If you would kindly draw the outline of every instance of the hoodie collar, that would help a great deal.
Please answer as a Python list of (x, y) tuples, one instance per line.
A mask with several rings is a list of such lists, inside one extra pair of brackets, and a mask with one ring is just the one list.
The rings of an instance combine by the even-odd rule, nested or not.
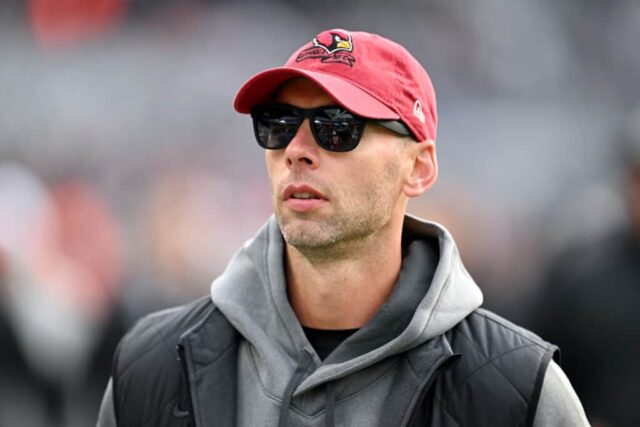
[(211, 294), (213, 302), (269, 366), (275, 392), (282, 395), (292, 374), (295, 370), (303, 352), (310, 352), (314, 357), (306, 377), (297, 388), (296, 395), (324, 383), (338, 379), (370, 366), (385, 358), (410, 350), (444, 333), (482, 304), (482, 294), (463, 266), (453, 239), (443, 226), (406, 215), (403, 231), (407, 249), (398, 283), (392, 295), (370, 322), (343, 343), (322, 363), (311, 347), (288, 301), (283, 263), (284, 242), (276, 220), (273, 216), (254, 238), (246, 243), (231, 261), (225, 271), (212, 285)]

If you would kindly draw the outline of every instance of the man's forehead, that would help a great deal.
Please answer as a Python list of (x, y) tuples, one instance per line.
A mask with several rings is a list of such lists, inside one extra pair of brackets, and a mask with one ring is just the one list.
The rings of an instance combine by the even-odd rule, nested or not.
[[(276, 90), (273, 97), (275, 102), (296, 105), (305, 108), (311, 108), (318, 106), (338, 103), (335, 99), (314, 82), (303, 77), (298, 77), (286, 81)], [(297, 105), (302, 103), (306, 105)]]

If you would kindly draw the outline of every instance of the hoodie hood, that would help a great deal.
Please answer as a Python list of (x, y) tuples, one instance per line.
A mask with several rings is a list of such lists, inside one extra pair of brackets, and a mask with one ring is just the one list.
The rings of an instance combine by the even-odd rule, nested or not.
[(405, 217), (403, 232), (404, 257), (398, 281), (390, 297), (370, 322), (346, 340), (322, 362), (309, 343), (288, 301), (284, 268), (284, 241), (273, 215), (255, 237), (247, 242), (231, 261), (224, 273), (212, 283), (211, 292), (212, 301), (250, 345), (256, 356), (255, 360), (262, 384), (273, 395), (282, 396), (301, 360), (309, 359), (308, 368), (299, 381), (294, 396), (299, 395), (322, 384), (345, 377), (394, 355), (408, 351), (446, 332), (482, 304), (482, 293), (464, 267), (452, 237), (443, 226), (409, 216)]

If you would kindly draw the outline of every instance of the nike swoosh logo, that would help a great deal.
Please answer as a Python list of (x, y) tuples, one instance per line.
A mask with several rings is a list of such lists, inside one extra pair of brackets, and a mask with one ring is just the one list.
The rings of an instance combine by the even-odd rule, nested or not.
[(175, 404), (172, 412), (175, 417), (179, 418), (183, 418), (189, 416), (190, 412), (188, 411), (181, 410), (178, 404)]

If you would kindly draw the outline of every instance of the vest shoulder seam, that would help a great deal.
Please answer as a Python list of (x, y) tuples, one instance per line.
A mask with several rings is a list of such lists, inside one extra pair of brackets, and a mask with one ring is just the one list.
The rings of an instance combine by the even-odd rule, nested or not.
[(481, 317), (487, 321), (497, 325), (502, 328), (507, 330), (516, 335), (543, 349), (547, 349), (546, 343), (543, 339), (532, 332), (516, 325), (494, 313), (481, 308), (471, 313)]

